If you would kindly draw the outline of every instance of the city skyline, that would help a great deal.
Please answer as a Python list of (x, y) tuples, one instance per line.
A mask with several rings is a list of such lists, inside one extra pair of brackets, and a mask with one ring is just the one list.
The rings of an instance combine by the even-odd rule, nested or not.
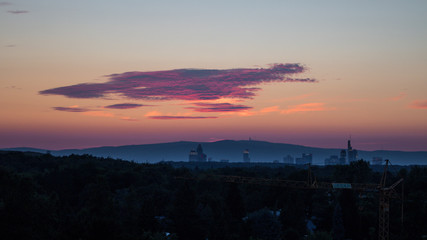
[(351, 137), (353, 146), (359, 150), (384, 150), (427, 151), (427, 30), (425, 26), (427, 1), (359, 1), (355, 2), (325, 1), (321, 3), (314, 1), (219, 1), (211, 2), (189, 1), (89, 1), (60, 2), (51, 0), (27, 1), (0, 1), (0, 27), (2, 31), (0, 42), (0, 103), (0, 148), (29, 147), (52, 149), (81, 148), (181, 141), (210, 142), (225, 139), (238, 140), (252, 138), (258, 140), (328, 148), (345, 148), (345, 141)]

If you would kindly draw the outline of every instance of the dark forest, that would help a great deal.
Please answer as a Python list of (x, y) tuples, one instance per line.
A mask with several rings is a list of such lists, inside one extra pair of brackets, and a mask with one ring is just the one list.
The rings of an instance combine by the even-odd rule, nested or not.
[[(307, 167), (285, 166), (274, 167), (262, 166), (235, 167), (231, 166), (209, 167), (177, 167), (170, 163), (144, 164), (108, 158), (101, 158), (88, 155), (75, 155), (57, 157), (47, 154), (12, 152), (0, 152), (0, 239), (145, 239), (150, 240), (165, 239), (194, 240), (201, 239), (240, 239), (244, 240), (303, 239), (323, 240), (330, 239), (378, 239), (378, 193), (372, 192), (354, 191), (350, 189), (329, 190), (285, 188), (276, 186), (211, 181), (205, 176), (227, 175), (260, 178), (306, 181), (308, 174)], [(403, 197), (390, 199), (390, 239), (423, 239), (427, 234), (427, 168), (423, 166), (400, 167), (395, 165), (387, 174), (387, 186), (404, 177)], [(312, 166), (311, 170), (317, 181), (347, 183), (380, 183), (383, 172), (372, 169), (368, 162), (361, 160), (348, 165), (330, 166)], [(402, 197), (402, 188), (399, 184), (397, 191)], [(402, 218), (402, 202), (403, 206), (403, 223)]]

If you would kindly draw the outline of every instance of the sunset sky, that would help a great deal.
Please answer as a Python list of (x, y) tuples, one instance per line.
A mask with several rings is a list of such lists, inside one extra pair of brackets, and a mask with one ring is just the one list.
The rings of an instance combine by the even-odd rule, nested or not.
[(79, 148), (179, 141), (215, 141), (225, 139), (244, 140), (248, 139), (297, 144), (318, 147), (345, 148), (347, 139), (351, 136), (353, 147), (363, 150), (392, 150), (427, 151), (427, 13), (427, 1), (317, 1), (250, 1), (208, 1), (78, 0), (69, 1), (57, 0), (0, 0), (0, 148), (15, 147), (32, 147), (50, 149)]

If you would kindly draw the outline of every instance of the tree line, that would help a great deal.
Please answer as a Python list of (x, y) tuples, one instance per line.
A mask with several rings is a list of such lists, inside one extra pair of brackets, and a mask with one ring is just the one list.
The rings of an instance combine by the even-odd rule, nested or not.
[[(280, 187), (197, 180), (207, 175), (228, 175), (306, 181), (308, 170), (286, 165), (278, 168), (262, 167), (231, 167), (192, 169), (181, 167), (177, 168), (168, 163), (144, 164), (108, 158), (101, 158), (88, 155), (75, 155), (56, 157), (49, 154), (34, 154), (18, 152), (0, 152), (0, 239), (145, 239), (149, 240), (166, 239), (188, 240), (195, 239), (240, 239), (244, 240), (307, 239), (319, 240), (326, 239), (377, 239), (378, 221), (378, 197), (376, 193), (354, 192), (350, 190), (325, 191), (321, 190), (286, 189)], [(390, 239), (422, 239), (427, 233), (427, 168), (423, 166), (414, 166), (410, 168), (399, 168), (394, 172), (389, 172), (387, 177), (390, 184), (403, 177), (405, 181), (404, 198), (404, 217), (401, 223), (401, 201), (397, 199), (391, 201), (390, 212)], [(337, 166), (313, 167), (312, 170), (318, 181), (337, 182), (379, 183), (382, 173), (371, 169), (368, 162), (362, 160), (347, 165)], [(176, 178), (186, 176), (188, 180)]]

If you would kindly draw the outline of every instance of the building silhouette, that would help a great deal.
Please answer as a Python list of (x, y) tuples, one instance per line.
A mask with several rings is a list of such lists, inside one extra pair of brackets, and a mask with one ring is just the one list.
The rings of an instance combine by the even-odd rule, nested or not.
[(243, 151), (243, 162), (248, 163), (250, 162), (249, 151), (248, 149), (247, 149)]
[(351, 143), (350, 139), (349, 141), (348, 139), (348, 146), (347, 151), (348, 163), (350, 163), (357, 160), (358, 155), (357, 150), (352, 148)]
[(330, 157), (325, 159), (324, 164), (327, 165), (339, 165), (340, 163), (340, 158), (336, 155), (331, 155)]
[(295, 164), (294, 159), (295, 158), (290, 155), (287, 155), (287, 156), (283, 158), (284, 165), (285, 164)]
[(197, 152), (193, 149), (192, 149), (189, 154), (189, 162), (197, 162), (198, 158), (197, 157)]
[(199, 144), (196, 150), (191, 150), (189, 154), (189, 162), (206, 162), (207, 160), (207, 155), (203, 153), (203, 150), (201, 144)]
[(296, 159), (295, 163), (300, 165), (305, 164), (312, 164), (313, 155), (311, 153), (309, 154), (303, 153), (301, 158), (296, 158)]
[(346, 150), (341, 150), (340, 154), (339, 163), (341, 165), (345, 165), (346, 163)]

